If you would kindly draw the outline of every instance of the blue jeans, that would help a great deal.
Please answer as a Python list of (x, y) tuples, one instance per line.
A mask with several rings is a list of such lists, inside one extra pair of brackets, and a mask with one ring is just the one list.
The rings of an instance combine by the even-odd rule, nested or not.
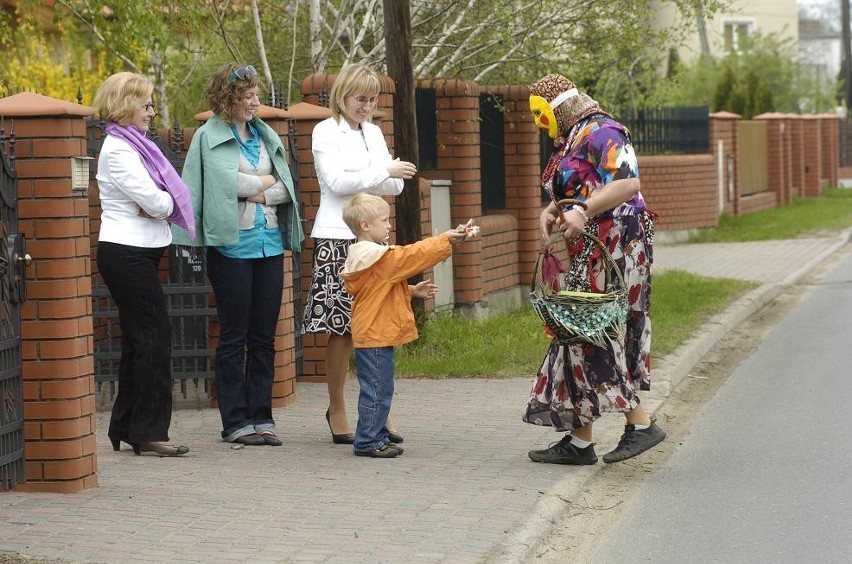
[(241, 436), (274, 429), (271, 400), (274, 375), (275, 336), (283, 290), (283, 255), (254, 259), (231, 259), (210, 246), (207, 250), (207, 269), (216, 300), (220, 334), (215, 356), (215, 373), (217, 397), (223, 428), (221, 435), (225, 441), (232, 441)]
[(394, 388), (394, 347), (384, 347), (382, 348), (355, 348), (356, 370), (360, 388), (358, 407), (358, 419), (353, 448), (354, 452), (370, 452), (383, 446), (389, 442), (386, 422), (390, 411)]

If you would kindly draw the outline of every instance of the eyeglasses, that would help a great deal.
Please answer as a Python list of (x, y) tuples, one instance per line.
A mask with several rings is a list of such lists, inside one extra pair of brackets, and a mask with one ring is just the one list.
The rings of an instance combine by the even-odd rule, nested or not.
[(142, 108), (147, 112), (155, 111), (155, 106), (152, 102), (148, 102), (144, 104), (143, 104)]
[(375, 106), (377, 103), (377, 97), (373, 96), (374, 97), (370, 97), (359, 95), (350, 95), (347, 97), (354, 99), (357, 104), (362, 106), (366, 105)]
[(232, 83), (237, 80), (245, 80), (258, 75), (257, 71), (254, 66), (249, 65), (244, 67), (238, 68), (231, 72), (228, 78), (228, 82)]

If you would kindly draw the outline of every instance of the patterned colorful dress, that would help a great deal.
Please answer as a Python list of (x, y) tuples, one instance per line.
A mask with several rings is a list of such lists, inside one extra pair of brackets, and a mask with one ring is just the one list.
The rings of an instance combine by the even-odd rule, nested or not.
[[(651, 274), (654, 213), (647, 210), (641, 193), (637, 193), (631, 200), (590, 219), (584, 231), (600, 239), (621, 269), (628, 291), (628, 314), (625, 343), (613, 343), (611, 350), (580, 344), (563, 346), (554, 341), (549, 346), (535, 380), (523, 419), (527, 423), (553, 426), (556, 430), (563, 431), (588, 425), (601, 415), (601, 397), (615, 410), (626, 413), (639, 405), (636, 389), (650, 389), (650, 359), (651, 325), (649, 315), (651, 292)], [(638, 163), (626, 127), (606, 115), (596, 114), (582, 120), (573, 126), (564, 145), (555, 149), (542, 176), (544, 190), (556, 200), (571, 198), (583, 201), (615, 180), (639, 177)], [(572, 250), (567, 285), (575, 290), (601, 292), (605, 284), (605, 265), (597, 246), (582, 237)]]

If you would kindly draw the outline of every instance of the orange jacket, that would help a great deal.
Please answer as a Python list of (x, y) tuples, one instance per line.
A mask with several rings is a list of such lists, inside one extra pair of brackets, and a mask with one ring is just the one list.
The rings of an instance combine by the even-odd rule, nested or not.
[(411, 291), (407, 279), (428, 269), (449, 257), (451, 253), (451, 246), (447, 235), (443, 234), (404, 246), (388, 246), (366, 241), (360, 241), (350, 246), (342, 275), (346, 289), (353, 297), (351, 326), (354, 346), (358, 348), (376, 348), (400, 345), (416, 340), (418, 334), (411, 305)]

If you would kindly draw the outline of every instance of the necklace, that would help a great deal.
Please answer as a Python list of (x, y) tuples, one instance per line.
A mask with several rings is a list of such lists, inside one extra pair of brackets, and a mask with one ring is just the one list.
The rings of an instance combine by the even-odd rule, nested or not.
[(552, 186), (552, 181), (559, 164), (574, 144), (576, 136), (580, 129), (580, 122), (574, 124), (569, 132), (568, 137), (559, 148), (554, 150), (551, 155), (546, 166), (541, 175), (541, 180), (543, 187)]

